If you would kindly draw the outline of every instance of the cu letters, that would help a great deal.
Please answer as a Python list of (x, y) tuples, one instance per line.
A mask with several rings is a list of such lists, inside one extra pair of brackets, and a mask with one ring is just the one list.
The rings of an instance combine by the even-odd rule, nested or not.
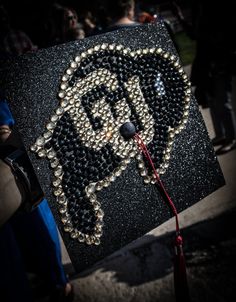
[(160, 174), (164, 174), (168, 167), (175, 136), (183, 129), (188, 120), (188, 116), (191, 92), (189, 83), (176, 57), (164, 51), (160, 48), (150, 48), (131, 50), (122, 45), (110, 44), (101, 44), (88, 49), (77, 55), (63, 75), (59, 93), (60, 102), (42, 132), (31, 147), (31, 151), (36, 153), (40, 157), (49, 159), (54, 177), (52, 183), (65, 231), (70, 233), (71, 238), (77, 240), (82, 243), (99, 245), (101, 241), (104, 212), (95, 193), (106, 187), (122, 174), (131, 160), (137, 160), (137, 168), (146, 183), (153, 183), (153, 174), (145, 167), (145, 163), (134, 140), (125, 140), (120, 133), (120, 127), (127, 122), (132, 122), (146, 145), (153, 159), (155, 167)]

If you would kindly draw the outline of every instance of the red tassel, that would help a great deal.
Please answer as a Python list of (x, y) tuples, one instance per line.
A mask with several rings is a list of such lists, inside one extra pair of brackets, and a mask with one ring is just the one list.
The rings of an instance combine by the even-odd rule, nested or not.
[(174, 265), (174, 280), (175, 288), (176, 302), (190, 302), (187, 280), (186, 268), (182, 245), (183, 245), (183, 240), (180, 235), (180, 231), (178, 219), (178, 215), (177, 210), (173, 202), (167, 192), (155, 168), (155, 166), (150, 155), (146, 146), (142, 140), (142, 138), (136, 133), (134, 137), (141, 151), (148, 161), (152, 169), (155, 176), (156, 181), (159, 186), (159, 188), (164, 197), (167, 201), (171, 209), (176, 221), (176, 231), (177, 235), (175, 241), (175, 252), (176, 250)]
[(179, 235), (178, 234), (175, 240), (175, 249), (174, 270), (174, 280), (175, 290), (176, 302), (189, 302), (190, 300), (188, 287), (187, 278), (186, 268), (185, 259), (183, 251), (183, 241), (181, 236)]

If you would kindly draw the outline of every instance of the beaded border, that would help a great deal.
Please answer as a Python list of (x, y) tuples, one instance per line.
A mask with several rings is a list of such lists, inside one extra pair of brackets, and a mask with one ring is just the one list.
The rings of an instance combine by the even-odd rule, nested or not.
[[(92, 47), (76, 56), (74, 60), (70, 62), (70, 67), (66, 69), (65, 73), (62, 77), (62, 81), (58, 95), (60, 101), (60, 105), (50, 119), (50, 121), (46, 126), (47, 131), (42, 134), (30, 148), (31, 151), (37, 153), (39, 157), (46, 157), (50, 160), (50, 164), (55, 177), (52, 183), (54, 190), (53, 192), (59, 205), (59, 212), (61, 216), (61, 220), (64, 225), (64, 231), (69, 232), (72, 239), (76, 239), (80, 242), (84, 242), (89, 245), (94, 244), (99, 245), (102, 234), (103, 218), (104, 214), (101, 209), (101, 205), (97, 198), (95, 193), (110, 185), (110, 183), (115, 181), (116, 177), (120, 176), (132, 159), (136, 157), (140, 174), (144, 179), (144, 183), (154, 183), (154, 176), (149, 176), (142, 157), (139, 153), (137, 146), (133, 144), (130, 145), (131, 149), (126, 153), (122, 162), (113, 172), (109, 177), (95, 183), (90, 183), (85, 190), (89, 201), (92, 205), (94, 209), (96, 217), (96, 221), (93, 235), (84, 234), (73, 227), (71, 220), (72, 216), (68, 213), (67, 202), (65, 195), (62, 189), (61, 181), (63, 176), (63, 171), (55, 152), (52, 148), (47, 150), (43, 147), (51, 138), (57, 122), (60, 119), (64, 112), (68, 111), (76, 121), (80, 108), (80, 104), (76, 100), (86, 93), (87, 88), (80, 85), (80, 82), (70, 88), (68, 83), (71, 78), (84, 59), (93, 54), (102, 51), (108, 50), (125, 55), (129, 55), (134, 58), (151, 54), (157, 54), (164, 58), (169, 60), (173, 67), (178, 71), (187, 87), (185, 91), (184, 109), (183, 116), (177, 127), (168, 129), (169, 134), (167, 146), (164, 152), (164, 159), (160, 166), (157, 170), (159, 174), (164, 174), (169, 165), (169, 161), (175, 135), (181, 132), (188, 120), (191, 93), (190, 84), (187, 79), (187, 76), (180, 65), (177, 57), (169, 53), (164, 51), (160, 48), (149, 48), (134, 50), (127, 48), (122, 45), (110, 44), (105, 43)], [(146, 144), (151, 141), (154, 133), (152, 126), (153, 122), (151, 121), (146, 130), (141, 136)], [(114, 80), (111, 83), (111, 89), (115, 91), (116, 87)], [(148, 122), (148, 118), (144, 120)]]

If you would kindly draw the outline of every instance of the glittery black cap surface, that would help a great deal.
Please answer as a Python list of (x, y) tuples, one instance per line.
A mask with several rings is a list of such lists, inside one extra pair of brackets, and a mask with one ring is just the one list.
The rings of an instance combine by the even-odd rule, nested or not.
[(5, 91), (19, 131), (49, 203), (72, 261), (77, 271), (81, 271), (156, 227), (171, 217), (168, 206), (164, 203), (158, 190), (154, 183), (152, 174), (145, 161), (140, 154), (134, 140), (125, 140), (120, 133), (120, 128), (128, 122), (132, 123), (143, 139), (148, 148), (162, 180), (178, 211), (182, 211), (211, 193), (225, 183), (196, 101), (191, 96), (191, 90), (187, 78), (182, 69), (172, 43), (162, 24), (156, 25), (139, 26), (129, 29), (125, 29), (46, 49), (20, 57), (7, 67), (1, 74), (1, 84)]

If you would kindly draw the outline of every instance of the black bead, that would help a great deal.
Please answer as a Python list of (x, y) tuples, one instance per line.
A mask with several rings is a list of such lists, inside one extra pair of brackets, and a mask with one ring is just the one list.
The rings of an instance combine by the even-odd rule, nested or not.
[(126, 139), (129, 139), (133, 137), (136, 133), (136, 129), (134, 124), (130, 122), (127, 122), (123, 124), (120, 128), (120, 132), (122, 136)]

